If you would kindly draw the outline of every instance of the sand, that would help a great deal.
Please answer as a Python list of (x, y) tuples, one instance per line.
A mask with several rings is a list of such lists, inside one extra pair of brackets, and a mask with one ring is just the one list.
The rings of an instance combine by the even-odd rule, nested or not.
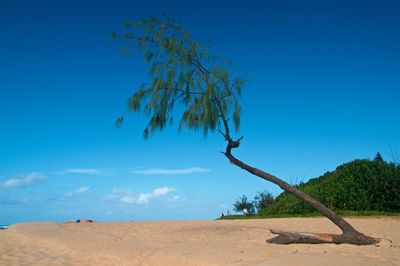
[(282, 245), (266, 244), (265, 240), (273, 236), (267, 229), (274, 228), (296, 231), (307, 231), (333, 233), (340, 233), (326, 218), (295, 218), (223, 221), (185, 221), (96, 223), (88, 224), (32, 223), (15, 224), (8, 229), (0, 231), (0, 265), (168, 265), (314, 265), (400, 265), (400, 217), (374, 217), (372, 218), (347, 218), (352, 225), (366, 234), (383, 239), (378, 246), (362, 246), (323, 244), (316, 245), (302, 244)]

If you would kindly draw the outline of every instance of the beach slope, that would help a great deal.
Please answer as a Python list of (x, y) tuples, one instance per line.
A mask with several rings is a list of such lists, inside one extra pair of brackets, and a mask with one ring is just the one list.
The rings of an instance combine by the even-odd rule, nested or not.
[(351, 224), (365, 234), (382, 239), (378, 246), (361, 246), (322, 244), (316, 245), (302, 244), (284, 245), (266, 244), (265, 240), (273, 236), (268, 230), (274, 228), (295, 231), (306, 231), (332, 233), (341, 233), (326, 218), (286, 218), (257, 220), (211, 221), (182, 221), (98, 223), (78, 224), (38, 223), (24, 223), (12, 225), (9, 229), (0, 231), (0, 265), (7, 265), (190, 265), (364, 265), (400, 265), (400, 217), (369, 217), (367, 218), (348, 218)]

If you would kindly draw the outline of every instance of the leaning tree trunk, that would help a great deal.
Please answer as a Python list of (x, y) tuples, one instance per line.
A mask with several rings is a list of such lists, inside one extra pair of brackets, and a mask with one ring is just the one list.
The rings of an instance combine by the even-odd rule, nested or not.
[(299, 243), (327, 243), (365, 245), (377, 244), (379, 240), (365, 235), (359, 232), (341, 217), (325, 206), (310, 196), (275, 176), (253, 167), (241, 161), (232, 155), (231, 149), (239, 147), (241, 139), (235, 141), (230, 138), (228, 130), (224, 135), (228, 143), (226, 150), (224, 153), (231, 163), (247, 171), (252, 174), (262, 178), (275, 184), (284, 190), (292, 194), (304, 202), (308, 203), (310, 205), (325, 216), (335, 224), (342, 230), (342, 234), (338, 235), (332, 234), (312, 233), (304, 232), (289, 232), (278, 230), (270, 230), (273, 234), (278, 234), (278, 236), (267, 240), (268, 243), (284, 244)]

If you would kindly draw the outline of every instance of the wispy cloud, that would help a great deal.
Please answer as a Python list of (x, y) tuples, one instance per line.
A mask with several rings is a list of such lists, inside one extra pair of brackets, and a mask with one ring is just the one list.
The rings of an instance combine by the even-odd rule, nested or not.
[(158, 174), (161, 175), (173, 175), (184, 174), (201, 173), (205, 173), (211, 171), (208, 169), (196, 167), (190, 167), (192, 168), (178, 169), (161, 169), (155, 168), (138, 170), (134, 170), (131, 172), (135, 174), (152, 175)]
[(38, 172), (34, 172), (26, 175), (21, 175), (8, 179), (1, 183), (0, 184), (0, 188), (5, 188), (3, 189), (12, 188), (21, 188), (31, 186), (40, 182), (46, 178), (47, 177), (43, 174)]
[(131, 191), (126, 189), (113, 189), (111, 193), (108, 196), (109, 199), (112, 199), (117, 200), (122, 203), (128, 204), (145, 205), (149, 203), (152, 199), (159, 198), (169, 193), (176, 191), (174, 188), (164, 187), (160, 187), (162, 188), (157, 188), (152, 191), (153, 192), (145, 193), (135, 194)]
[(56, 173), (57, 174), (61, 175), (66, 174), (78, 174), (95, 175), (100, 175), (104, 174), (103, 170), (99, 169), (91, 168), (68, 168), (70, 169), (65, 169)]
[(83, 194), (89, 191), (90, 187), (84, 186), (85, 187), (81, 187), (71, 192), (68, 192), (63, 195), (66, 197), (72, 197), (78, 195)]
[(171, 202), (182, 202), (186, 200), (187, 199), (178, 195), (176, 195), (172, 197), (168, 200)]

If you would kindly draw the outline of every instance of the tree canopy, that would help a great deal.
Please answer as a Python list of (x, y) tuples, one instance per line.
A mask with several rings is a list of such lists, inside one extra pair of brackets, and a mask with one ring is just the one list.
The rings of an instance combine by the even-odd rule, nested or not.
[[(144, 55), (144, 60), (149, 66), (150, 82), (142, 85), (127, 101), (128, 111), (135, 112), (142, 110), (150, 117), (148, 123), (143, 132), (143, 136), (146, 138), (157, 130), (162, 130), (167, 125), (173, 123), (175, 117), (179, 118), (179, 130), (184, 126), (190, 129), (201, 130), (206, 136), (209, 131), (214, 131), (221, 128), (221, 118), (232, 122), (237, 131), (240, 125), (240, 109), (239, 99), (244, 82), (240, 77), (230, 77), (228, 70), (229, 65), (218, 62), (216, 58), (211, 56), (208, 50), (192, 38), (191, 33), (175, 23), (167, 17), (161, 19), (150, 17), (133, 22), (126, 20), (124, 33), (119, 34), (113, 33), (113, 38), (121, 38), (129, 42), (128, 48), (136, 48), (142, 51)], [(118, 127), (123, 121), (125, 116), (121, 116), (115, 122)], [(184, 110), (174, 107), (178, 104), (182, 104)]]
[(255, 212), (255, 207), (253, 203), (254, 202), (249, 201), (247, 197), (244, 194), (243, 196), (236, 200), (234, 204), (234, 211), (239, 212), (245, 211), (245, 214), (254, 214)]

